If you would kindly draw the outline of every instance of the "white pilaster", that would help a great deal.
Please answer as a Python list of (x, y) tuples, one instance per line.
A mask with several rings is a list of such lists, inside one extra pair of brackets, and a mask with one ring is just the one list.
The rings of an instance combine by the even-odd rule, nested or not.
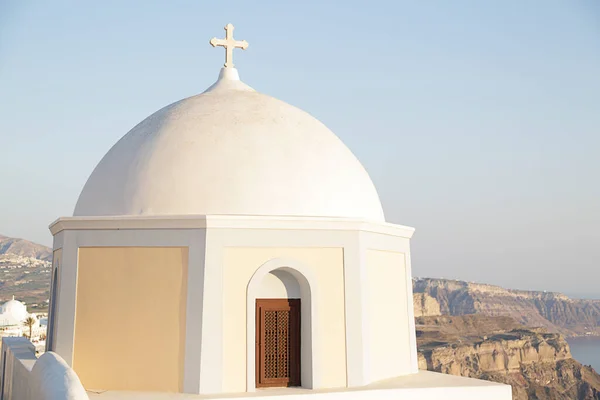
[(199, 393), (200, 387), (201, 369), (202, 319), (203, 315), (204, 277), (206, 246), (206, 230), (195, 230), (190, 237), (190, 243), (188, 257), (188, 272), (186, 314), (186, 330), (185, 349), (184, 376), (183, 389), (185, 393), (190, 393), (194, 394)]
[(414, 313), (413, 291), (412, 284), (411, 257), (409, 250), (405, 254), (406, 278), (407, 308), (408, 306), (407, 314), (409, 319), (408, 324), (409, 333), (408, 336), (410, 343), (411, 372), (416, 373), (418, 372), (418, 360), (416, 336), (416, 331)]
[(223, 320), (222, 316), (223, 308), (223, 275), (222, 248), (216, 236), (208, 229), (206, 235), (206, 250), (203, 281), (203, 295), (201, 333), (202, 340), (201, 345), (200, 382), (199, 394), (205, 394), (222, 393), (223, 381)]
[(365, 307), (364, 281), (366, 277), (364, 252), (360, 245), (360, 233), (356, 232), (354, 239), (349, 245), (344, 247), (344, 270), (345, 304), (346, 338), (347, 382), (348, 387), (365, 386), (368, 382), (368, 371), (366, 367), (369, 361), (368, 353), (367, 326), (364, 322), (368, 316)]
[(54, 322), (56, 325), (55, 347), (55, 352), (58, 354), (72, 367), (75, 323), (77, 277), (78, 259), (78, 254), (77, 231), (63, 231), (63, 237), (62, 258), (58, 276), (59, 282), (58, 303), (56, 308), (57, 312), (57, 317)]

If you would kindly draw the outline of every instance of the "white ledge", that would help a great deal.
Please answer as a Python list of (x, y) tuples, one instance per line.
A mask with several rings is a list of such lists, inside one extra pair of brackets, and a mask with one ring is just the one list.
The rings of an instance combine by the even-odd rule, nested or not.
[(399, 377), (371, 384), (363, 387), (313, 390), (300, 388), (277, 388), (261, 389), (250, 393), (211, 395), (197, 395), (165, 393), (133, 392), (108, 391), (102, 392), (88, 392), (90, 400), (188, 400), (196, 399), (200, 400), (217, 399), (222, 400), (233, 399), (240, 400), (244, 399), (255, 400), (361, 400), (442, 400), (511, 400), (511, 386), (477, 379), (448, 375), (426, 371), (419, 371), (418, 373)]
[(53, 236), (64, 230), (107, 230), (130, 229), (202, 229), (211, 228), (234, 229), (271, 229), (294, 230), (358, 230), (407, 238), (411, 238), (415, 230), (414, 228), (395, 224), (353, 219), (325, 217), (270, 216), (226, 215), (187, 215), (175, 216), (105, 216), (83, 217), (61, 217), (48, 226)]

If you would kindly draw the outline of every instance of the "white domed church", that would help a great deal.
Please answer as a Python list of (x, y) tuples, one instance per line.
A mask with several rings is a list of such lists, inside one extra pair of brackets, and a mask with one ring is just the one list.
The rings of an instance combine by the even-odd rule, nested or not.
[(3, 304), (0, 308), (0, 328), (17, 327), (21, 328), (24, 322), (30, 315), (27, 311), (27, 307), (21, 302), (15, 299), (15, 296), (13, 295), (11, 300), (9, 300)]
[(48, 346), (71, 366), (92, 398), (104, 398), (92, 392), (113, 393), (124, 400), (131, 391), (162, 393), (166, 400), (173, 393), (198, 394), (198, 398), (295, 395), (347, 398), (421, 398), (476, 399), (510, 399), (510, 387), (418, 370), (412, 298), (410, 243), (414, 228), (386, 223), (377, 192), (366, 170), (348, 148), (326, 126), (307, 113), (280, 100), (258, 92), (241, 81), (232, 61), (234, 47), (247, 48), (247, 42), (233, 40), (233, 25), (226, 26), (226, 39), (212, 39), (211, 45), (226, 47), (226, 62), (215, 84), (202, 93), (166, 106), (138, 124), (109, 150), (85, 183), (72, 217), (61, 217), (49, 227), (55, 238)]

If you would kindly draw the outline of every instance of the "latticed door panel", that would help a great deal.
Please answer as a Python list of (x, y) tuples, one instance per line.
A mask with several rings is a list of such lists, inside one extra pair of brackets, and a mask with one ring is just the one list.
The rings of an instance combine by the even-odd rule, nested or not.
[(300, 386), (300, 299), (262, 299), (257, 301), (257, 387), (286, 386)]
[(289, 355), (290, 351), (289, 346), (289, 326), (290, 312), (281, 310), (277, 311), (265, 311), (265, 378), (269, 379), (274, 378), (289, 378)]

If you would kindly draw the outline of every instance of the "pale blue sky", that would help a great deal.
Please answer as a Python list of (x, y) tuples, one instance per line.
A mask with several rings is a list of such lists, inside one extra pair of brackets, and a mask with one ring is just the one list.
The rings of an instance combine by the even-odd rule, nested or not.
[(236, 37), (250, 42), (247, 52), (236, 51), (235, 61), (243, 80), (255, 88), (306, 110), (327, 124), (363, 162), (378, 188), (388, 221), (417, 227), (413, 242), (413, 275), (477, 280), (511, 287), (550, 290), (600, 297), (600, 4), (597, 0), (410, 1), (169, 1), (33, 2), (0, 0), (0, 233), (51, 245), (47, 224), (59, 216), (70, 216), (81, 188), (97, 162), (116, 141), (143, 118), (171, 102), (201, 92), (215, 80), (223, 60), (223, 51), (211, 48), (207, 40), (224, 35), (223, 26), (230, 21), (236, 25)]

